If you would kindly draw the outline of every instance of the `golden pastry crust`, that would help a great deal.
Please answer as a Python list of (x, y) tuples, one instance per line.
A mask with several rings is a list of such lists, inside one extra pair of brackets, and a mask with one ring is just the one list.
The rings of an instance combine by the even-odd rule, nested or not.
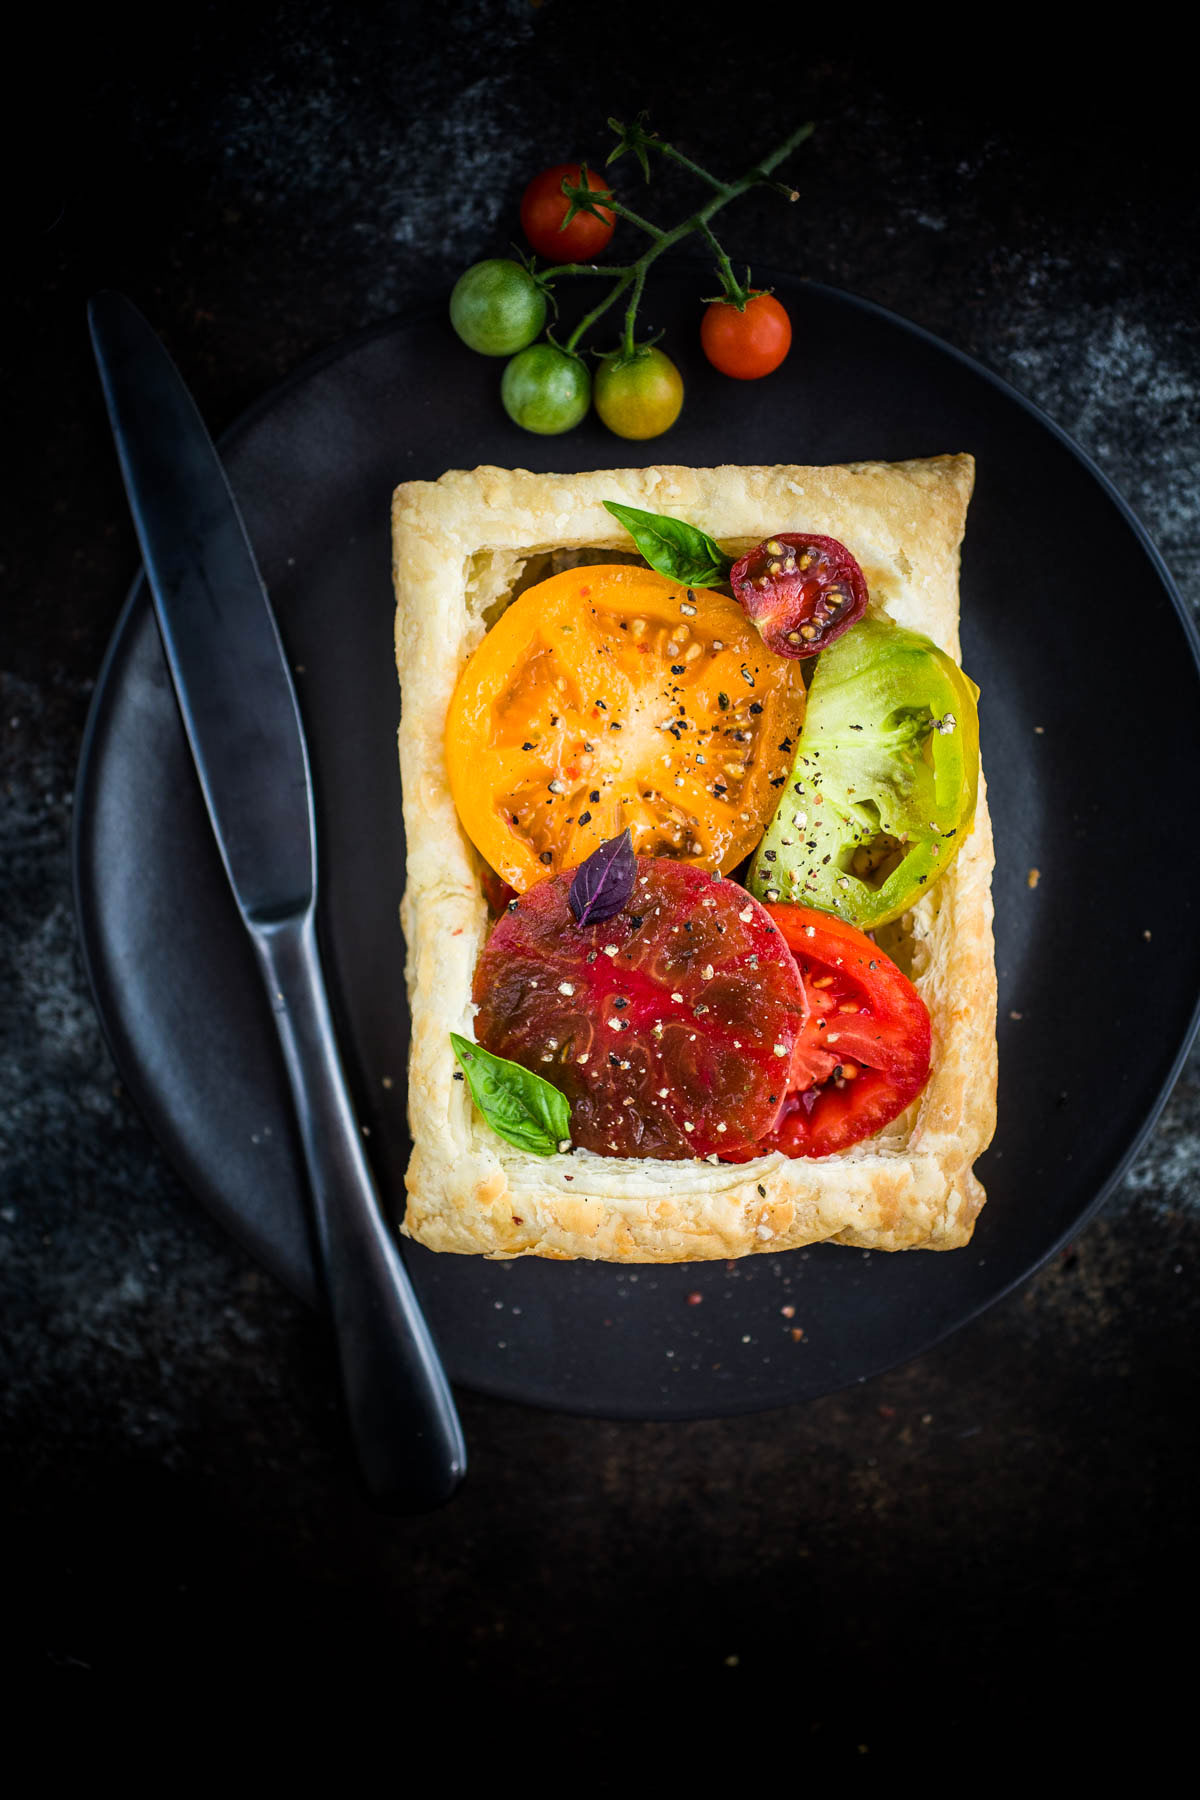
[(877, 1136), (828, 1159), (788, 1159), (776, 1153), (742, 1165), (597, 1157), (582, 1151), (540, 1159), (508, 1147), (475, 1111), (464, 1083), (455, 1080), (450, 1031), (472, 1036), (471, 980), (489, 926), (477, 854), (460, 827), (449, 790), (443, 747), (446, 713), (459, 671), (519, 582), (544, 571), (553, 554), (595, 549), (624, 553), (631, 542), (602, 504), (606, 498), (687, 519), (737, 555), (771, 532), (813, 531), (844, 541), (864, 568), (874, 606), (958, 656), (958, 559), (974, 465), (964, 454), (904, 463), (695, 469), (674, 466), (550, 476), (488, 467), (399, 486), (392, 501), (397, 657), (404, 699), (399, 739), (409, 879), (401, 909), (412, 1020), (409, 1108), (414, 1148), (407, 1176), (406, 1234), (438, 1251), (630, 1262), (675, 1262), (772, 1252), (825, 1240), (875, 1249), (954, 1248), (967, 1242), (985, 1196), (971, 1169), (995, 1125), (996, 995), (991, 903), (992, 837), (983, 782), (973, 829), (948, 872), (891, 933), (887, 947), (910, 973), (931, 1014), (934, 1042), (931, 1080), (912, 1107)]

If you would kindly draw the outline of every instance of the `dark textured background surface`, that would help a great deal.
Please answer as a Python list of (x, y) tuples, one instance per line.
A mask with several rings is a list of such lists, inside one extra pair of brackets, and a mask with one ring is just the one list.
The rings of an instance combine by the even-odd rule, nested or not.
[[(595, 13), (571, 0), (448, 7), (202, 6), (160, 38), (95, 27), (31, 104), (18, 233), (22, 275), (5, 293), (8, 442), (0, 651), (3, 868), (0, 1266), (3, 1274), (6, 1639), (19, 1672), (64, 1684), (119, 1672), (142, 1682), (307, 1667), (441, 1691), (449, 1678), (576, 1717), (584, 1737), (639, 1691), (748, 1710), (761, 1700), (836, 1759), (889, 1751), (918, 1718), (970, 1739), (1003, 1707), (1014, 1728), (1080, 1692), (1130, 1699), (1159, 1678), (1156, 1598), (1179, 1585), (1190, 1539), (1200, 1095), (1193, 1057), (1148, 1146), (1117, 1193), (1067, 1252), (981, 1321), (910, 1366), (803, 1409), (686, 1427), (583, 1422), (463, 1396), (473, 1478), (452, 1510), (408, 1524), (372, 1518), (354, 1497), (320, 1325), (224, 1239), (182, 1191), (123, 1095), (92, 1014), (75, 947), (68, 869), (71, 787), (89, 692), (136, 557), (84, 333), (85, 297), (101, 284), (128, 291), (161, 330), (216, 429), (312, 352), (449, 286), (462, 265), (507, 243), (524, 179), (544, 164), (601, 147), (606, 116), (648, 108), (661, 132), (731, 174), (809, 113), (821, 128), (794, 163), (798, 206), (758, 195), (726, 216), (728, 249), (861, 292), (943, 335), (1029, 394), (1098, 460), (1152, 531), (1192, 610), (1200, 606), (1198, 240), (1183, 115), (1163, 71), (1045, 52), (1020, 62), (982, 50), (951, 69), (921, 54), (824, 52), (778, 37), (716, 44), (691, 10), (612, 4), (600, 46)], [(671, 218), (688, 195), (669, 175), (655, 185), (657, 215)]]

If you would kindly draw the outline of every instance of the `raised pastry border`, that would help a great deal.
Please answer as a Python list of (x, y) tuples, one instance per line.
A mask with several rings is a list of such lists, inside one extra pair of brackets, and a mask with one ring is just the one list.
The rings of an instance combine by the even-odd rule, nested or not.
[(413, 1141), (404, 1232), (434, 1251), (655, 1263), (731, 1257), (830, 1240), (872, 1249), (955, 1248), (967, 1242), (985, 1195), (971, 1169), (995, 1125), (996, 994), (991, 905), (992, 836), (983, 780), (973, 830), (948, 871), (903, 922), (901, 954), (931, 1014), (934, 1038), (932, 1078), (914, 1107), (876, 1137), (828, 1159), (790, 1159), (774, 1154), (740, 1166), (595, 1157), (583, 1151), (540, 1159), (508, 1147), (476, 1113), (455, 1069), (448, 1033), (472, 1034), (471, 979), (488, 924), (477, 854), (458, 824), (446, 773), (443, 740), (448, 706), (459, 671), (534, 559), (585, 549), (629, 550), (629, 540), (601, 503), (608, 498), (690, 520), (736, 555), (770, 532), (813, 531), (844, 541), (864, 567), (874, 606), (958, 656), (958, 553), (975, 471), (970, 455), (899, 463), (694, 469), (670, 466), (561, 475), (484, 467), (398, 487), (392, 500), (397, 657), (404, 699), (399, 737), (409, 877), (401, 909), (412, 1020), (409, 1110)]

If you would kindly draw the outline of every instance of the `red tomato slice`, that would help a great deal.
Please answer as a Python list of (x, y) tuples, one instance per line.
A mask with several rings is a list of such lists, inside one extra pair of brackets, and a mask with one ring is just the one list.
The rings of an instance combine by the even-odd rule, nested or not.
[(780, 533), (762, 542), (732, 565), (730, 580), (735, 598), (759, 630), (767, 647), (782, 657), (804, 658), (813, 656), (833, 642), (865, 613), (869, 598), (865, 577), (854, 555), (838, 540), (817, 534)]
[(730, 1144), (753, 1143), (776, 1124), (783, 1106), (791, 1060), (806, 1008), (796, 961), (762, 905), (734, 883), (672, 858), (638, 858), (632, 898), (606, 923), (577, 926), (567, 900), (573, 872), (564, 872), (531, 887), (498, 921), (477, 964), (473, 989), (476, 1040), (487, 1049), (531, 1069), (561, 1089), (570, 1102), (572, 1141), (596, 1154), (677, 1159), (714, 1155)]
[(783, 1115), (773, 1132), (729, 1160), (742, 1160), (777, 1149), (790, 1156), (819, 1157), (840, 1151), (878, 1132), (909, 1105), (928, 1080), (932, 1038), (928, 1010), (907, 977), (862, 931), (826, 913), (793, 905), (772, 905), (765, 908), (792, 949), (810, 1008), (793, 1054)]

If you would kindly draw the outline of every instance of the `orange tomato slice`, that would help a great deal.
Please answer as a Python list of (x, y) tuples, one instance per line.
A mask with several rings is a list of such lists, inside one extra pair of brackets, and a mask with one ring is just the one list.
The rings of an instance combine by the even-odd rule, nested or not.
[(461, 672), (447, 716), (446, 753), (451, 790), (462, 824), (486, 862), (519, 893), (546, 876), (581, 863), (600, 843), (630, 827), (635, 854), (677, 858), (725, 874), (755, 847), (776, 807), (804, 716), (805, 691), (799, 663), (770, 652), (735, 601), (713, 590), (687, 588), (643, 567), (603, 564), (566, 570), (522, 592), (491, 629)]

